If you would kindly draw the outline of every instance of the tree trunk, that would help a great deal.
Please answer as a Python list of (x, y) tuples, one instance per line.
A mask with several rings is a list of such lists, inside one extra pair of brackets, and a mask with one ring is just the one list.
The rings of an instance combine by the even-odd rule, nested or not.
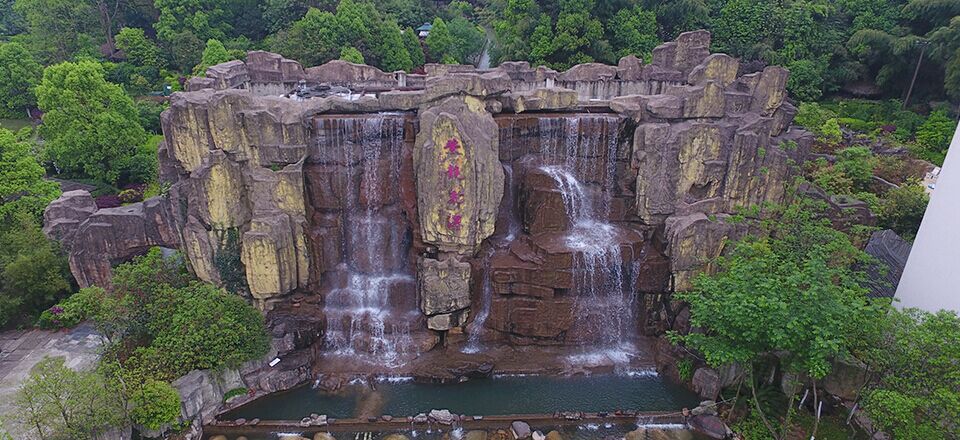
[(765, 416), (760, 406), (759, 401), (756, 394), (754, 377), (753, 372), (753, 365), (750, 368), (750, 386), (752, 395), (752, 399), (755, 405), (755, 408), (757, 412), (765, 426), (771, 434), (775, 439), (780, 440), (775, 429), (774, 429)]
[(819, 414), (819, 404), (816, 379), (812, 378), (813, 391), (814, 397), (814, 413), (815, 419), (813, 429), (811, 435), (811, 439), (815, 439), (820, 419)]

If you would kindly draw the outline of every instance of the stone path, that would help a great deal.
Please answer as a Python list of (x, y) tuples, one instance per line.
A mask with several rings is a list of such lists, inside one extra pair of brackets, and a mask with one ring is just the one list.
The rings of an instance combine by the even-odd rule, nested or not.
[(65, 358), (65, 364), (72, 369), (78, 370), (91, 367), (98, 359), (101, 340), (91, 324), (83, 324), (71, 330), (59, 332), (35, 329), (27, 330), (13, 330), (0, 333), (0, 419), (5, 427), (17, 439), (29, 437), (23, 433), (13, 432), (15, 427), (10, 420), (13, 399), (22, 381), (28, 376), (31, 369), (46, 356), (61, 356)]

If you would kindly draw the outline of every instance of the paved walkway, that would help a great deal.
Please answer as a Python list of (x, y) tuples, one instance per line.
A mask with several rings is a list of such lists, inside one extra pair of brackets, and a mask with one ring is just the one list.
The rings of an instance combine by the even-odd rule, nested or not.
[(65, 358), (65, 364), (72, 369), (79, 370), (93, 366), (99, 355), (100, 339), (91, 324), (83, 324), (71, 330), (58, 332), (34, 329), (30, 330), (13, 330), (0, 333), (0, 419), (5, 427), (17, 439), (29, 437), (23, 433), (16, 433), (11, 418), (12, 402), (21, 382), (28, 376), (31, 369), (46, 356), (61, 356)]

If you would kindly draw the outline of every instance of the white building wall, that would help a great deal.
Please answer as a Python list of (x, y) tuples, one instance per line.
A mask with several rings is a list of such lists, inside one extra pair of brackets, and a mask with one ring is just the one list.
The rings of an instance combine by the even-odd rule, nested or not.
[(960, 127), (957, 128), (924, 217), (897, 289), (896, 296), (899, 300), (898, 307), (918, 308), (933, 312), (942, 309), (948, 309), (960, 312)]

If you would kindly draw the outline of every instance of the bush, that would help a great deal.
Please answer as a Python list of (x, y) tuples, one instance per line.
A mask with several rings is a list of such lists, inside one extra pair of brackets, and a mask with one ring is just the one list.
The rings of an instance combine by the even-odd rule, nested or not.
[(340, 58), (339, 59), (353, 63), (360, 64), (364, 64), (364, 58), (361, 52), (355, 48), (348, 46), (349, 47), (344, 47), (340, 54)]
[(163, 295), (168, 304), (161, 304), (165, 312), (155, 314), (149, 328), (154, 337), (152, 344), (162, 355), (163, 363), (157, 366), (174, 378), (195, 369), (216, 369), (236, 366), (245, 361), (264, 356), (270, 347), (263, 316), (238, 296), (232, 295), (210, 284), (192, 283), (185, 288), (165, 291)]
[(87, 319), (97, 315), (100, 310), (107, 293), (99, 287), (89, 287), (80, 290), (64, 301), (51, 307), (43, 312), (38, 320), (37, 325), (42, 328), (49, 329), (70, 328), (75, 326)]
[(799, 106), (797, 114), (793, 122), (807, 129), (815, 132), (821, 128), (826, 122), (826, 121), (837, 117), (836, 113), (817, 104), (812, 102), (802, 102)]
[(822, 142), (830, 144), (838, 144), (842, 139), (842, 134), (839, 123), (837, 118), (831, 118), (826, 121), (815, 131), (818, 135), (818, 139)]
[(916, 135), (916, 153), (922, 158), (941, 166), (944, 158), (957, 126), (956, 122), (949, 118), (945, 111), (940, 110), (932, 113), (917, 130)]
[(871, 151), (865, 147), (848, 147), (838, 152), (835, 167), (852, 181), (854, 189), (858, 191), (866, 191), (869, 187), (872, 180), (873, 172), (875, 165), (875, 160)]
[(19, 325), (31, 324), (40, 313), (71, 292), (73, 285), (66, 259), (62, 255), (58, 244), (46, 238), (33, 216), (22, 213), (5, 222), (0, 222), (0, 328)]
[(911, 241), (916, 235), (925, 212), (929, 199), (922, 185), (917, 182), (904, 184), (885, 193), (879, 203), (878, 222), (880, 227), (894, 230), (902, 237)]
[(148, 379), (143, 384), (133, 395), (134, 406), (131, 411), (131, 417), (134, 422), (152, 430), (157, 430), (176, 421), (180, 417), (181, 401), (178, 391), (166, 382)]
[(135, 103), (137, 110), (141, 125), (148, 133), (157, 135), (161, 133), (160, 114), (166, 109), (166, 105), (152, 101), (146, 100), (139, 100)]

